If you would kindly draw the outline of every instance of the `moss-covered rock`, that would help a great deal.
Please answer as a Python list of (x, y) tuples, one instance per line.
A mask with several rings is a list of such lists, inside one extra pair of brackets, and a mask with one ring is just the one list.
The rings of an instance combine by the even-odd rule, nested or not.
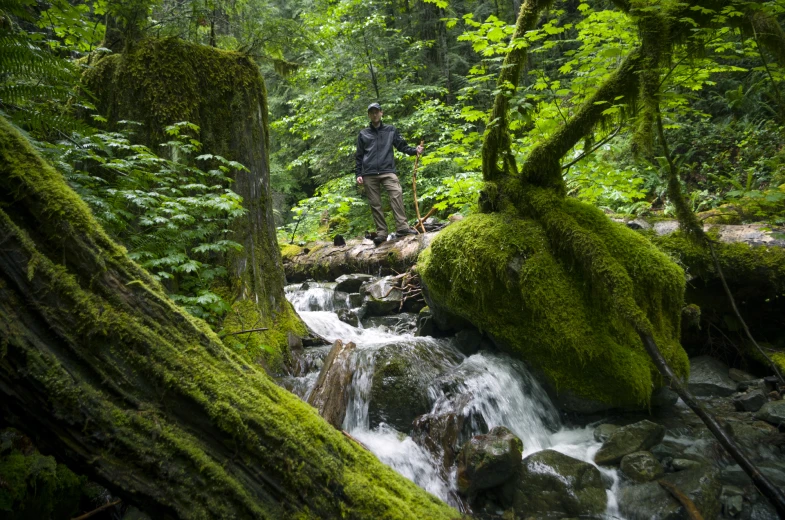
[[(626, 318), (619, 315), (605, 284), (595, 283), (586, 278), (581, 267), (553, 245), (542, 225), (535, 220), (496, 213), (473, 215), (446, 228), (420, 256), (419, 268), (434, 313), (446, 309), (488, 333), (499, 346), (528, 363), (541, 372), (559, 394), (563, 406), (575, 409), (575, 398), (602, 406), (646, 407), (653, 391), (660, 383), (660, 376), (644, 350), (638, 335)], [(583, 232), (602, 244), (619, 265), (616, 278), (627, 280), (636, 303), (650, 321), (660, 349), (678, 375), (686, 377), (689, 369), (687, 357), (678, 342), (684, 290), (684, 276), (682, 270), (641, 236), (621, 225), (612, 222), (597, 209), (567, 198), (560, 203), (559, 210), (577, 222)]]
[(223, 285), (213, 290), (234, 306), (223, 324), (224, 332), (268, 328), (249, 334), (226, 336), (226, 342), (253, 360), (260, 360), (273, 371), (281, 367), (287, 355), (287, 334), (290, 330), (303, 335), (306, 329), (286, 301), (283, 292), (285, 281), (281, 256), (276, 239), (269, 183), (269, 139), (266, 89), (257, 66), (250, 57), (172, 38), (136, 41), (122, 53), (105, 56), (84, 74), (83, 85), (95, 96), (97, 109), (112, 125), (121, 120), (131, 120), (144, 124), (136, 139), (154, 149), (168, 138), (163, 133), (164, 127), (180, 121), (189, 121), (199, 126), (203, 153), (219, 155), (239, 162), (248, 168), (248, 172), (234, 172), (232, 188), (242, 197), (246, 215), (233, 223), (234, 239), (244, 245), (243, 251), (230, 254), (226, 260), (229, 276)]

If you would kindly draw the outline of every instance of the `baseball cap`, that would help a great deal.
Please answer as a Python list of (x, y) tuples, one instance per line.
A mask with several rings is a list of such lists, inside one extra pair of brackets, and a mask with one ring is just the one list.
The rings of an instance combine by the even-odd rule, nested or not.
[(367, 111), (371, 111), (373, 109), (377, 109), (381, 111), (382, 109), (379, 103), (375, 102), (369, 105)]

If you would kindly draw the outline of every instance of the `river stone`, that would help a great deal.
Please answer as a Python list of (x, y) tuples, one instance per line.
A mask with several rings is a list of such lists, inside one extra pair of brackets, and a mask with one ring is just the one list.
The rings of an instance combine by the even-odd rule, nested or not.
[(607, 497), (604, 484), (600, 472), (595, 466), (552, 450), (544, 450), (527, 457), (523, 461), (519, 479), (514, 494), (514, 508), (517, 513), (526, 517), (539, 517), (543, 514), (561, 513), (561, 518), (567, 516), (575, 516), (598, 515), (606, 509)]
[(662, 466), (650, 452), (646, 451), (641, 451), (629, 454), (623, 457), (620, 464), (621, 472), (628, 478), (636, 482), (648, 482), (659, 478), (664, 474), (664, 470)]
[(349, 393), (348, 388), (351, 382), (353, 374), (351, 359), (352, 354), (356, 347), (354, 343), (343, 344), (340, 340), (336, 340), (327, 357), (320, 372), (315, 386), (308, 399), (308, 403), (315, 407), (326, 421), (340, 430), (345, 416)]
[(362, 286), (363, 292), (367, 295), (366, 306), (366, 313), (370, 316), (382, 316), (398, 312), (401, 306), (401, 302), (403, 298), (403, 294), (401, 290), (393, 286), (399, 282), (399, 277), (388, 276)]
[(504, 483), (520, 468), (523, 449), (523, 442), (504, 426), (496, 426), (488, 434), (474, 436), (462, 447), (457, 459), (457, 481), (458, 489), (462, 494), (472, 496), (479, 490), (492, 488)]
[(676, 471), (681, 471), (695, 469), (702, 467), (704, 464), (698, 461), (692, 460), (690, 459), (676, 458), (671, 461), (671, 467)]
[[(732, 485), (743, 488), (752, 485), (752, 480), (740, 466), (736, 464), (732, 464), (723, 469), (720, 477), (723, 484)], [(774, 485), (785, 488), (785, 463), (772, 460), (756, 464), (761, 473), (767, 477)]]
[(362, 306), (364, 299), (363, 295), (359, 293), (349, 293), (349, 304), (351, 308), (357, 308)]
[(730, 368), (728, 374), (729, 378), (734, 381), (738, 383), (739, 382), (744, 382), (754, 380), (757, 378), (750, 374), (739, 369), (734, 368)]
[(347, 309), (340, 309), (336, 311), (338, 319), (343, 322), (351, 325), (358, 328), (359, 320), (357, 314)]
[(721, 509), (720, 497), (721, 489), (720, 475), (718, 470), (708, 465), (700, 468), (666, 474), (661, 480), (667, 481), (692, 500), (705, 519), (713, 519), (718, 517)]
[(689, 390), (694, 395), (700, 397), (728, 397), (735, 393), (737, 385), (729, 376), (729, 368), (722, 362), (709, 356), (698, 356), (690, 360)]
[(412, 432), (410, 434), (413, 440), (419, 445), (424, 447), (432, 454), (434, 459), (442, 462), (442, 468), (445, 474), (449, 471), (456, 459), (460, 446), (460, 439), (466, 425), (465, 416), (454, 413), (435, 414), (430, 413), (418, 417), (414, 420)]
[(335, 288), (336, 291), (351, 293), (358, 293), (361, 286), (366, 283), (376, 280), (376, 277), (366, 274), (348, 274), (340, 276), (336, 280), (337, 284)]
[(760, 390), (753, 390), (734, 397), (733, 402), (735, 409), (742, 412), (746, 411), (749, 412), (757, 412), (762, 406), (768, 402), (767, 396)]
[(419, 311), (416, 322), (416, 331), (415, 335), (420, 337), (425, 336), (436, 336), (437, 328), (429, 307), (426, 306)]
[(777, 426), (785, 424), (785, 400), (779, 400), (765, 403), (755, 414), (754, 417), (759, 420), (762, 420)]
[(609, 424), (605, 423), (607, 424), (602, 424), (596, 427), (593, 432), (593, 437), (595, 441), (600, 442), (605, 442), (610, 436), (614, 431), (618, 430), (619, 426), (613, 424)]
[(683, 520), (682, 507), (671, 495), (656, 482), (649, 482), (642, 484), (622, 487), (618, 494), (618, 500), (619, 510), (623, 517), (629, 520)]
[(456, 333), (453, 342), (454, 346), (462, 353), (467, 356), (474, 354), (479, 351), (483, 339), (482, 335), (478, 330), (471, 328), (467, 328)]
[(734, 517), (740, 514), (743, 508), (743, 497), (744, 493), (743, 490), (735, 486), (722, 486), (721, 498), (722, 508), (724, 514), (729, 517)]
[(652, 392), (651, 401), (652, 407), (661, 408), (668, 408), (675, 405), (678, 401), (679, 397), (676, 392), (667, 387), (660, 387)]
[(594, 462), (601, 465), (611, 465), (619, 463), (624, 456), (635, 452), (648, 450), (663, 440), (665, 432), (664, 427), (647, 420), (644, 420), (633, 424), (619, 428), (612, 433), (595, 455)]
[(412, 428), (412, 424), (415, 418), (426, 413), (431, 409), (427, 391), (429, 383), (438, 376), (438, 368), (430, 363), (427, 344), (393, 344), (381, 348), (375, 354), (375, 367), (371, 382), (368, 413), (371, 429), (383, 422), (402, 432), (408, 433)]

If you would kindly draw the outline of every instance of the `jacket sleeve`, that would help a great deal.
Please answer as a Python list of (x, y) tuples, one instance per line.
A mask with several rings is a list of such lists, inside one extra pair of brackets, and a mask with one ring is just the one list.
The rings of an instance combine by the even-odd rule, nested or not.
[(394, 132), (393, 141), (393, 145), (397, 150), (410, 156), (416, 155), (416, 148), (409, 146), (405, 140), (402, 137), (396, 127)]
[(362, 174), (362, 165), (364, 154), (364, 148), (362, 142), (362, 137), (360, 132), (357, 138), (356, 152), (355, 156), (356, 160), (355, 176), (359, 178)]

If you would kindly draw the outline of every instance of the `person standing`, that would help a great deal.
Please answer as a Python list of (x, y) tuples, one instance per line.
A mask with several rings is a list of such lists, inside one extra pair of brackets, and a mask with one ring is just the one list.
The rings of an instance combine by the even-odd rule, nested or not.
[(396, 226), (396, 235), (406, 235), (419, 234), (416, 230), (408, 226), (402, 198), (402, 190), (396, 172), (393, 151), (393, 146), (401, 152), (411, 156), (423, 154), (423, 145), (414, 148), (408, 145), (394, 126), (382, 124), (383, 112), (379, 103), (371, 103), (368, 107), (369, 126), (360, 131), (357, 141), (356, 160), (356, 183), (365, 186), (377, 234), (373, 241), (377, 246), (386, 240), (388, 230), (381, 202), (381, 187), (386, 190), (390, 199)]

